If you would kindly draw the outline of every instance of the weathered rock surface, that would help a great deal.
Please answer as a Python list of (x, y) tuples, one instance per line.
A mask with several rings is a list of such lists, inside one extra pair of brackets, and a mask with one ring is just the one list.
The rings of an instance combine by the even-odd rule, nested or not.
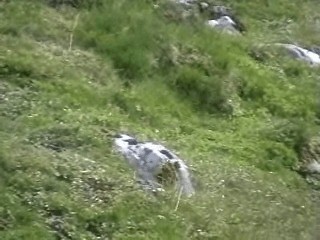
[(162, 145), (149, 142), (141, 142), (131, 136), (124, 134), (117, 134), (114, 139), (114, 142), (116, 150), (125, 157), (129, 164), (136, 172), (138, 180), (144, 189), (153, 191), (151, 192), (163, 191), (163, 186), (168, 183), (175, 184), (178, 191), (182, 191), (185, 195), (189, 196), (193, 195), (195, 191), (191, 181), (191, 177), (186, 163), (176, 155)]

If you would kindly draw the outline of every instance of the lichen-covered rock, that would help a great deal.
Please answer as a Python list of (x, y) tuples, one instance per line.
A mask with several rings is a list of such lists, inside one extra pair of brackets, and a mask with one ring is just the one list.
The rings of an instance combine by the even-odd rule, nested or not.
[(114, 142), (115, 148), (119, 153), (123, 155), (130, 165), (136, 172), (138, 180), (144, 189), (154, 191), (152, 192), (163, 191), (163, 186), (167, 183), (175, 183), (179, 191), (181, 190), (185, 195), (190, 196), (194, 194), (194, 188), (191, 181), (191, 177), (187, 166), (184, 161), (162, 145), (149, 142), (140, 142), (136, 139), (126, 134), (117, 134), (114, 138)]

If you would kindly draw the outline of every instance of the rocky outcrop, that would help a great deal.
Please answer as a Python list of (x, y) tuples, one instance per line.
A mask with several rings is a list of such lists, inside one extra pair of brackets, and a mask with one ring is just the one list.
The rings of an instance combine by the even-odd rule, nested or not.
[(231, 26), (234, 30), (229, 33), (242, 33), (246, 31), (246, 27), (245, 26), (231, 9), (225, 6), (220, 5), (216, 5), (202, 4), (202, 6), (200, 2), (200, 11), (204, 13), (208, 16), (209, 22), (207, 23), (216, 21), (219, 23), (218, 24), (214, 26), (218, 27), (216, 28), (225, 29), (223, 28), (230, 29)]
[(174, 0), (172, 1), (186, 9), (184, 11), (188, 11), (188, 15), (198, 15), (198, 13), (207, 20), (206, 25), (218, 30), (222, 30), (222, 32), (226, 32), (232, 34), (238, 34), (243, 33), (246, 29), (243, 23), (239, 20), (231, 9), (227, 7), (220, 5), (216, 5), (201, 1), (193, 0)]
[(269, 44), (260, 44), (254, 47), (250, 51), (250, 56), (257, 60), (262, 62), (269, 58), (285, 56), (304, 62), (308, 64), (313, 67), (320, 66), (320, 49), (315, 47), (311, 48), (302, 47), (294, 44), (282, 43), (271, 43)]
[(308, 63), (313, 66), (319, 66), (320, 62), (320, 55), (315, 52), (309, 50), (305, 48), (303, 48), (293, 44), (286, 44), (278, 43), (274, 45), (277, 46), (279, 46), (285, 49), (286, 49), (290, 56), (291, 56), (294, 58), (305, 62)]
[(208, 26), (215, 28), (227, 33), (237, 35), (241, 33), (237, 30), (237, 26), (235, 22), (228, 16), (222, 16), (222, 17), (216, 20), (209, 20), (207, 23)]
[(193, 195), (195, 191), (191, 179), (188, 167), (185, 162), (176, 155), (162, 145), (149, 142), (141, 142), (136, 139), (135, 138), (125, 134), (118, 134), (114, 136), (114, 144), (116, 151), (122, 155), (128, 162), (131, 167), (135, 170), (138, 181), (142, 186), (145, 189), (152, 192), (163, 191), (163, 187), (168, 184), (174, 184), (178, 191), (180, 191), (187, 196)]

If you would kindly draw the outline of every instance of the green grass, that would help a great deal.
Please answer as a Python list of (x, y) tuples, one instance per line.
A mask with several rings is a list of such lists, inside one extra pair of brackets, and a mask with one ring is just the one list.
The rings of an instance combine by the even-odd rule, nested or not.
[[(300, 150), (306, 140), (319, 130), (318, 69), (267, 52), (259, 63), (249, 55), (258, 43), (291, 39), (308, 44), (315, 44), (320, 32), (297, 26), (306, 26), (320, 9), (313, 1), (276, 1), (266, 1), (266, 6), (259, 1), (228, 1), (248, 25), (248, 33), (241, 37), (232, 37), (204, 28), (200, 19), (181, 20), (178, 15), (171, 15), (172, 5), (163, 2), (157, 10), (147, 1), (108, 1), (98, 8), (51, 8), (42, 1), (22, 1), (0, 2), (0, 172), (0, 239), (196, 239), (316, 239), (317, 215), (319, 202), (313, 201), (317, 195), (301, 176), (292, 170), (298, 163)], [(155, 198), (142, 191), (134, 181), (134, 174), (122, 158), (112, 152), (112, 142), (107, 133), (123, 132), (135, 133), (140, 139), (151, 139), (163, 143), (177, 152), (190, 165), (197, 184), (196, 195), (189, 199), (181, 199), (176, 212), (177, 194), (169, 191)], [(80, 18), (73, 34), (72, 48), (69, 50), (70, 36), (77, 14)], [(293, 19), (293, 23), (285, 24), (287, 18)]]

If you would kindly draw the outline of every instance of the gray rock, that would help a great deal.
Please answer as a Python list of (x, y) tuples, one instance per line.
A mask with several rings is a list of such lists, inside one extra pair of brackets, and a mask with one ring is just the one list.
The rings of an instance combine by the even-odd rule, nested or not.
[(275, 46), (278, 46), (283, 48), (286, 49), (290, 56), (294, 57), (293, 58), (301, 60), (310, 64), (311, 65), (315, 66), (319, 66), (320, 62), (320, 58), (319, 54), (316, 53), (307, 49), (297, 46), (293, 44), (290, 44), (276, 43)]
[(176, 2), (180, 4), (189, 5), (195, 4), (198, 2), (195, 0), (176, 0)]
[(213, 28), (219, 29), (228, 33), (233, 34), (240, 34), (240, 33), (236, 28), (236, 23), (228, 16), (223, 16), (216, 20), (211, 20), (207, 21), (207, 25)]
[(122, 154), (132, 168), (136, 170), (137, 176), (141, 185), (147, 190), (156, 191), (163, 190), (163, 183), (164, 181), (176, 183), (176, 187), (186, 195), (189, 196), (193, 195), (195, 191), (191, 179), (188, 167), (183, 160), (162, 145), (149, 142), (140, 142), (131, 136), (124, 134), (117, 134), (114, 139), (114, 143), (116, 151)]
[(196, 9), (195, 6), (197, 7), (198, 11), (204, 15), (208, 15), (207, 16), (208, 21), (207, 24), (212, 26), (212, 22), (216, 21), (220, 22), (219, 21), (223, 22), (227, 18), (231, 20), (232, 21), (232, 25), (227, 25), (219, 24), (214, 27), (218, 28), (223, 30), (229, 33), (236, 34), (242, 33), (246, 30), (244, 25), (235, 15), (229, 8), (222, 5), (211, 5), (208, 3), (203, 1), (191, 0), (173, 0), (174, 2), (183, 6), (187, 9)]
[(233, 11), (229, 8), (225, 6), (221, 5), (213, 5), (206, 8), (202, 11), (206, 11), (208, 13), (210, 21), (211, 20), (217, 20), (227, 17), (231, 20), (232, 20), (232, 27), (240, 33), (242, 33), (246, 31), (246, 29), (244, 25), (239, 19)]

